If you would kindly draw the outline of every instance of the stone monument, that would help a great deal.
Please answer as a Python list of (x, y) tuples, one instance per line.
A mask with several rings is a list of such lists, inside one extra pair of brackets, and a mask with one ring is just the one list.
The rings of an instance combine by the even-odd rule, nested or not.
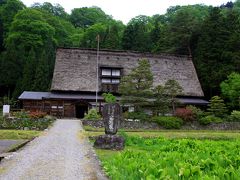
[(103, 119), (105, 127), (105, 135), (102, 135), (97, 138), (94, 144), (94, 147), (103, 149), (107, 149), (122, 150), (124, 147), (124, 139), (122, 136), (116, 135), (117, 131), (118, 131), (118, 127), (122, 119), (122, 111), (121, 106), (117, 103), (112, 103), (104, 105), (103, 110)]

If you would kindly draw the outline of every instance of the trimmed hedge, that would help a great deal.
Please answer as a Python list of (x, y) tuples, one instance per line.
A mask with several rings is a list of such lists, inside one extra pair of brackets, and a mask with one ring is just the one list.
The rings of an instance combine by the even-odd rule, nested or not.
[(209, 116), (202, 117), (199, 121), (199, 123), (203, 125), (207, 125), (213, 122), (216, 123), (220, 123), (224, 121), (220, 118), (212, 115), (207, 115)]
[(153, 117), (152, 120), (153, 121), (157, 123), (161, 126), (162, 126), (167, 129), (180, 129), (183, 124), (183, 120), (177, 117), (171, 116), (156, 116), (158, 117)]

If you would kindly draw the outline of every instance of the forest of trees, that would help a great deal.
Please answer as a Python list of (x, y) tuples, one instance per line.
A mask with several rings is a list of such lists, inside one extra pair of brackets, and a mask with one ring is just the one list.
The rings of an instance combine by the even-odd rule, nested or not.
[(26, 7), (20, 0), (0, 0), (0, 97), (10, 95), (13, 99), (18, 97), (23, 90), (36, 91), (48, 91), (50, 87), (52, 77), (55, 58), (55, 51), (57, 47), (69, 47), (96, 48), (96, 36), (100, 34), (100, 49), (118, 49), (157, 53), (168, 53), (188, 55), (192, 57), (200, 81), (206, 97), (209, 98), (215, 95), (221, 95), (220, 84), (233, 72), (240, 72), (240, 0), (233, 2), (229, 2), (218, 7), (200, 5), (178, 6), (170, 7), (165, 14), (161, 15), (158, 14), (151, 17), (140, 15), (131, 19), (129, 23), (125, 25), (120, 21), (115, 20), (97, 7), (90, 7), (76, 8), (72, 10), (71, 14), (66, 13), (60, 4), (53, 5), (47, 2), (42, 4), (36, 3), (30, 7)]

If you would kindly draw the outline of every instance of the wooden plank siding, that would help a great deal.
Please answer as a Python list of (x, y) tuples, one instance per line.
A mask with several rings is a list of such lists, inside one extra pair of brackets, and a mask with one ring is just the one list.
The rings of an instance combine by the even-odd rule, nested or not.
[(74, 101), (69, 101), (71, 100), (66, 101), (62, 100), (23, 100), (23, 109), (26, 109), (24, 110), (32, 112), (39, 111), (45, 112), (48, 114), (59, 118), (66, 117), (75, 117), (76, 112), (75, 111), (75, 106)]

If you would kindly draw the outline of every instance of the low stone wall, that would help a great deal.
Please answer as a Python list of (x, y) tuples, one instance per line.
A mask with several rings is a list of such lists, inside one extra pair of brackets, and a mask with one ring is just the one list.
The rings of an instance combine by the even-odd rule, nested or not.
[[(186, 124), (181, 127), (181, 130), (240, 130), (240, 122), (229, 122), (217, 123), (213, 123), (209, 125), (201, 125), (197, 122), (192, 122)], [(157, 123), (152, 122), (148, 122), (130, 121), (122, 121), (120, 125), (120, 128), (129, 129), (149, 129), (156, 130), (165, 129), (157, 124)], [(82, 120), (82, 124), (86, 126), (88, 125), (89, 126), (96, 128), (104, 128), (104, 124), (102, 120)]]

